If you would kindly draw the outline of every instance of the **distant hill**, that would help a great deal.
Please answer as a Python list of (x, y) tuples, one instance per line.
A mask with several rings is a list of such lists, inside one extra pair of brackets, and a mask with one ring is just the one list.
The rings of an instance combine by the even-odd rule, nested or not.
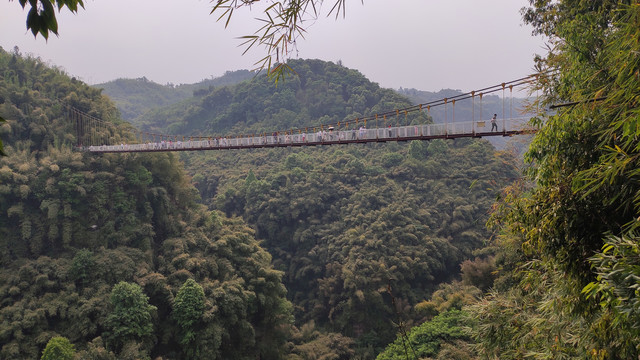
[(171, 84), (161, 85), (149, 80), (145, 77), (134, 79), (118, 79), (108, 82), (94, 85), (94, 87), (103, 89), (103, 93), (109, 96), (117, 105), (121, 113), (123, 119), (131, 122), (136, 118), (151, 109), (167, 106), (184, 100), (200, 92), (207, 92), (217, 87), (236, 84), (249, 79), (255, 76), (255, 72), (247, 70), (240, 70), (236, 71), (228, 71), (221, 77), (210, 79), (206, 79), (194, 84), (185, 84), (175, 85)]
[[(298, 128), (308, 128), (310, 132), (315, 127), (340, 122), (343, 127), (347, 121), (352, 121), (351, 127), (355, 124), (353, 120), (391, 109), (404, 108), (411, 105), (407, 98), (389, 89), (383, 89), (377, 84), (370, 81), (358, 71), (335, 64), (318, 60), (293, 60), (288, 63), (296, 73), (277, 84), (262, 74), (251, 81), (240, 83), (234, 86), (218, 87), (209, 92), (201, 91), (193, 97), (176, 104), (151, 110), (135, 120), (134, 125), (141, 130), (156, 133), (201, 136), (253, 133), (259, 133), (267, 131), (282, 131)], [(428, 118), (425, 114), (411, 113), (407, 119), (388, 119), (389, 123), (412, 121), (426, 122)], [(384, 126), (385, 120), (381, 118), (378, 125)], [(370, 122), (367, 127), (376, 126)]]

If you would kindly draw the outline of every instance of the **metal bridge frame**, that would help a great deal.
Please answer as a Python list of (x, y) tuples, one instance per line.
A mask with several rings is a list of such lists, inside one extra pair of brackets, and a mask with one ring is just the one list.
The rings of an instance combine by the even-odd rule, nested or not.
[(466, 138), (478, 138), (492, 136), (509, 136), (535, 133), (537, 130), (528, 126), (528, 118), (502, 119), (502, 129), (498, 131), (477, 131), (479, 127), (483, 129), (489, 121), (462, 122), (443, 124), (415, 125), (368, 129), (363, 128), (357, 129), (320, 131), (308, 134), (301, 131), (296, 134), (287, 132), (266, 136), (265, 135), (233, 138), (220, 137), (185, 141), (167, 141), (136, 144), (104, 145), (90, 146), (83, 149), (96, 153), (144, 152), (223, 150), (290, 147), (319, 146), (342, 144), (376, 143), (380, 142), (445, 139)]

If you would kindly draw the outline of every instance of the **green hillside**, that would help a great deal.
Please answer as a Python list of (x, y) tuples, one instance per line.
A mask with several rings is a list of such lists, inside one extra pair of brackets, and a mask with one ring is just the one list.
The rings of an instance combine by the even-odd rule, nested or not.
[(391, 299), (400, 307), (402, 320), (411, 323), (423, 317), (413, 311), (413, 306), (428, 298), (440, 283), (453, 280), (460, 275), (460, 264), (491, 238), (485, 227), (488, 212), (501, 187), (518, 177), (513, 157), (506, 153), (496, 155), (492, 146), (484, 141), (435, 141), (430, 143), (415, 142), (408, 145), (357, 146), (303, 151), (274, 150), (261, 154), (249, 152), (241, 155), (214, 153), (185, 159), (187, 167), (203, 193), (213, 188), (213, 207), (232, 215), (242, 216), (255, 229), (265, 248), (273, 255), (275, 268), (283, 271), (289, 299), (296, 305), (296, 321), (309, 321), (357, 339), (362, 346), (378, 347), (392, 340), (396, 331), (391, 321), (398, 321)]
[(205, 358), (210, 359), (280, 359), (289, 349), (285, 347), (291, 320), (291, 306), (284, 297), (286, 292), (281, 282), (282, 273), (272, 268), (270, 255), (260, 247), (254, 232), (239, 219), (232, 219), (198, 205), (198, 194), (189, 182), (177, 157), (171, 154), (135, 155), (96, 155), (73, 151), (74, 129), (67, 117), (67, 105), (96, 117), (120, 123), (123, 130), (112, 135), (118, 142), (126, 125), (116, 117), (116, 108), (100, 91), (70, 78), (59, 70), (48, 68), (41, 60), (0, 51), (0, 115), (8, 121), (0, 128), (8, 156), (0, 158), (0, 359), (38, 359), (50, 339), (61, 336), (69, 340), (83, 359)]
[(166, 106), (179, 102), (192, 96), (207, 92), (217, 87), (228, 85), (236, 84), (254, 77), (255, 73), (245, 70), (230, 71), (219, 77), (210, 79), (206, 79), (194, 84), (183, 84), (177, 85), (171, 84), (161, 85), (147, 79), (145, 77), (136, 79), (118, 79), (104, 83), (94, 85), (95, 88), (103, 89), (103, 93), (108, 96), (117, 103), (123, 119), (131, 122), (135, 124), (135, 119), (146, 112), (154, 108)]
[[(335, 64), (318, 60), (293, 60), (288, 63), (297, 74), (276, 84), (262, 75), (250, 81), (236, 85), (217, 88), (208, 93), (197, 96), (176, 105), (153, 110), (140, 117), (138, 123), (144, 131), (185, 135), (213, 135), (253, 133), (261, 133), (267, 131), (283, 131), (293, 128), (313, 128), (325, 124), (354, 119), (393, 109), (398, 106), (405, 107), (409, 106), (408, 100), (391, 90), (381, 88), (367, 79), (358, 72)], [(417, 115), (412, 113), (409, 119), (387, 119), (391, 123), (413, 121), (426, 122), (428, 117), (424, 113)]]

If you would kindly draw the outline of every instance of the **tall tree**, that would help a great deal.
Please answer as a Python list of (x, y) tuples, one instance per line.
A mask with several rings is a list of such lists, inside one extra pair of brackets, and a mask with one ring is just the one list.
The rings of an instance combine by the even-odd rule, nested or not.
[(205, 295), (202, 287), (192, 279), (188, 279), (182, 286), (176, 296), (173, 306), (173, 317), (180, 328), (179, 342), (182, 345), (185, 358), (196, 359), (200, 357), (198, 350), (198, 325), (202, 320), (205, 304)]
[(74, 359), (75, 351), (74, 347), (67, 338), (58, 336), (50, 339), (45, 348), (42, 355), (41, 360), (70, 360)]
[(122, 281), (115, 285), (111, 293), (110, 300), (113, 309), (107, 320), (107, 325), (109, 329), (108, 338), (110, 343), (118, 352), (128, 341), (135, 341), (142, 342), (147, 341), (153, 330), (153, 325), (151, 319), (151, 312), (157, 309), (148, 303), (148, 298), (143, 292), (139, 285)]
[(464, 330), (463, 325), (466, 314), (462, 311), (453, 309), (442, 313), (435, 317), (433, 319), (411, 329), (409, 333), (405, 333), (399, 334), (397, 339), (392, 343), (388, 345), (386, 349), (377, 356), (375, 360), (418, 359), (434, 358), (441, 359), (469, 359), (473, 358), (473, 352), (471, 348), (466, 342), (469, 337), (468, 333)]
[[(640, 148), (637, 137), (640, 126), (640, 44), (640, 4), (633, 1), (606, 0), (594, 1), (565, 0), (561, 1), (531, 0), (531, 7), (523, 10), (525, 21), (533, 25), (536, 32), (549, 36), (550, 50), (546, 57), (538, 59), (539, 70), (549, 70), (548, 75), (541, 77), (538, 87), (542, 94), (538, 104), (540, 109), (556, 104), (557, 112), (539, 115), (544, 121), (526, 156), (531, 166), (528, 173), (537, 186), (508, 200), (498, 217), (511, 233), (504, 243), (520, 254), (511, 257), (524, 271), (520, 288), (501, 295), (494, 295), (477, 313), (481, 319), (479, 338), (489, 353), (502, 358), (515, 358), (528, 354), (535, 358), (571, 356), (586, 358), (637, 358), (640, 353), (635, 302), (640, 294), (636, 291), (619, 291), (624, 279), (636, 276), (639, 261), (629, 243), (637, 245), (640, 208), (640, 184), (639, 180)], [(494, 332), (497, 321), (509, 324), (506, 332)], [(507, 304), (509, 311), (494, 312), (500, 302)]]

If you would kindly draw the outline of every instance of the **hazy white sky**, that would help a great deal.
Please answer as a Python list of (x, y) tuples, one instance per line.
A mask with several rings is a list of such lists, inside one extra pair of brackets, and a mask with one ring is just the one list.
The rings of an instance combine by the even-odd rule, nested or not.
[[(531, 36), (531, 28), (522, 24), (520, 9), (528, 4), (528, 0), (364, 0), (364, 5), (358, 0), (347, 1), (346, 18), (325, 17), (335, 0), (325, 1), (321, 16), (317, 21), (307, 23), (307, 38), (298, 42), (298, 50), (292, 57), (336, 61), (341, 60), (344, 66), (356, 69), (381, 86), (396, 89), (400, 87), (432, 91), (449, 88), (467, 91), (497, 84), (530, 74), (533, 70), (533, 55), (544, 53), (544, 39)], [(159, 83), (194, 83), (206, 78), (221, 76), (227, 70), (254, 69), (254, 63), (266, 54), (261, 47), (244, 55), (239, 36), (252, 34), (260, 25), (254, 18), (261, 16), (257, 10), (236, 13), (229, 28), (209, 13), (213, 4), (205, 0), (85, 0), (85, 8), (74, 15), (64, 8), (58, 17), (60, 37), (50, 36), (48, 43), (40, 35), (35, 39), (25, 26), (26, 14), (17, 1), (0, 0), (0, 45), (7, 51), (18, 45), (22, 53), (29, 53), (66, 70), (71, 75), (93, 84), (121, 78), (145, 77)]]

